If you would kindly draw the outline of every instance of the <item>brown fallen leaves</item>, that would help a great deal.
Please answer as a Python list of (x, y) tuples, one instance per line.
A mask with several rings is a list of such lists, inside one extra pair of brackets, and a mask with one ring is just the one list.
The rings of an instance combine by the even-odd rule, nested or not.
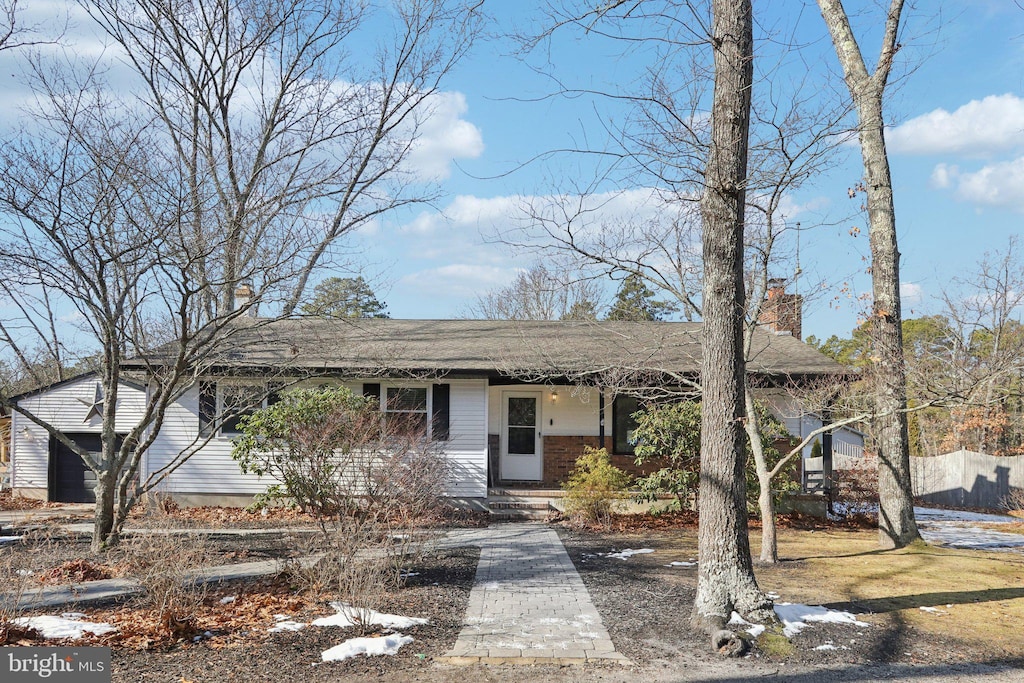
[[(207, 647), (222, 648), (263, 641), (272, 635), (267, 630), (275, 624), (275, 615), (282, 614), (301, 620), (318, 606), (306, 597), (295, 595), (283, 581), (276, 577), (261, 581), (210, 592), (205, 599), (202, 611), (193, 617), (171, 624), (162, 623), (159, 611), (130, 603), (108, 608), (87, 608), (82, 610), (85, 620), (98, 623), (108, 623), (116, 627), (117, 631), (102, 635), (86, 634), (74, 643), (84, 645), (99, 645), (138, 650), (149, 650), (189, 644), (198, 636)], [(36, 645), (41, 637), (37, 632), (8, 626), (6, 632), (0, 625), (0, 643)], [(235, 600), (225, 603), (220, 601), (227, 596), (234, 596)]]
[(121, 574), (119, 569), (106, 564), (98, 564), (82, 558), (66, 561), (39, 574), (36, 580), (45, 585), (56, 585), (100, 580), (112, 578)]

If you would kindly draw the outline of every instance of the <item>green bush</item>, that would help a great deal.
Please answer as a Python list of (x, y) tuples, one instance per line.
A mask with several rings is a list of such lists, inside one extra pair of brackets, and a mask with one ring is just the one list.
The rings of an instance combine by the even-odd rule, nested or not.
[(812, 446), (810, 457), (813, 458), (821, 458), (823, 455), (823, 450), (822, 446), (821, 441), (815, 440)]
[(636, 481), (638, 491), (635, 497), (638, 502), (653, 502), (659, 494), (670, 494), (676, 497), (676, 506), (680, 509), (687, 508), (689, 496), (696, 493), (699, 480), (701, 409), (699, 402), (689, 401), (675, 403), (637, 412), (633, 415), (638, 424), (633, 436), (637, 439), (634, 453), (636, 465), (642, 465), (653, 460), (663, 462), (666, 466)]
[[(639, 466), (651, 462), (664, 463), (664, 467), (636, 481), (637, 492), (636, 499), (641, 502), (652, 502), (660, 493), (676, 496), (676, 505), (682, 509), (688, 506), (690, 497), (695, 496), (699, 486), (700, 452), (701, 404), (695, 401), (681, 401), (676, 403), (653, 407), (633, 414), (638, 424), (633, 434), (637, 441), (635, 449), (635, 461)], [(774, 446), (775, 441), (789, 436), (782, 424), (759, 402), (757, 406), (762, 438), (762, 446), (770, 470), (783, 455)], [(756, 510), (759, 488), (754, 461), (747, 444), (747, 497), (752, 509)], [(794, 459), (777, 477), (774, 489), (777, 497), (798, 486), (788, 472), (797, 465)]]
[(562, 488), (568, 493), (565, 499), (566, 511), (570, 516), (589, 524), (603, 525), (608, 522), (613, 511), (614, 505), (630, 484), (631, 478), (628, 474), (611, 464), (610, 456), (605, 448), (596, 449), (586, 445), (583, 455), (576, 460), (575, 467)]

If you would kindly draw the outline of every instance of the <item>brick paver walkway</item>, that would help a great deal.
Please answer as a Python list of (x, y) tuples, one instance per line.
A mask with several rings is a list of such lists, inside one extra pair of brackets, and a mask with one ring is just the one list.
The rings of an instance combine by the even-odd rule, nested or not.
[(628, 662), (615, 648), (580, 577), (555, 531), (541, 524), (514, 523), (494, 525), (486, 529), (452, 531), (447, 543), (480, 547), (481, 553), (474, 586), (470, 595), (465, 624), (452, 650), (445, 654), (450, 663), (498, 663), (515, 664), (544, 663), (575, 664), (589, 661)]

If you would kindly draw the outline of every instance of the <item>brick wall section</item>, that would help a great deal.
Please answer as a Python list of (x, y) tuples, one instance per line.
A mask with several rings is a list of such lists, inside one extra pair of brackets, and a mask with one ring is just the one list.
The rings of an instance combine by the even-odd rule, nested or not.
[[(599, 447), (600, 439), (595, 436), (543, 436), (543, 484), (555, 488), (560, 487), (562, 483), (568, 479), (569, 474), (575, 466), (576, 459), (582, 455), (585, 446)], [(612, 454), (611, 459), (612, 464), (633, 476), (644, 475), (661, 467), (649, 462), (642, 467), (635, 465), (633, 456)], [(604, 446), (611, 454), (612, 444), (612, 436), (606, 436)]]
[[(575, 460), (582, 455), (585, 446), (598, 447), (600, 439), (595, 436), (543, 436), (543, 485), (558, 489), (568, 478), (569, 474), (575, 466)], [(633, 455), (611, 455), (611, 463), (634, 477), (646, 475), (663, 467), (660, 460), (650, 461), (641, 467), (635, 464)], [(799, 442), (786, 439), (779, 439), (774, 446), (783, 454)], [(611, 436), (606, 436), (604, 446), (611, 453), (613, 445)], [(800, 482), (800, 473), (798, 468), (791, 475), (795, 481)]]

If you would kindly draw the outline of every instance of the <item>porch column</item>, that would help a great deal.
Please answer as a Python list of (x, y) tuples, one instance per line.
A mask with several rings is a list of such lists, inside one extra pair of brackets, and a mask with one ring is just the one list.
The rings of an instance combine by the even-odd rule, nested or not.
[[(834, 475), (833, 464), (833, 432), (830, 430), (825, 432), (821, 435), (822, 455), (822, 472), (823, 484), (827, 501), (827, 508), (829, 512), (833, 512), (833, 505), (836, 495), (837, 482)], [(828, 406), (822, 412), (821, 416), (823, 425), (829, 424), (832, 420), (832, 412)]]
[(603, 387), (598, 386), (599, 398), (599, 448), (603, 448), (605, 445), (605, 396)]

